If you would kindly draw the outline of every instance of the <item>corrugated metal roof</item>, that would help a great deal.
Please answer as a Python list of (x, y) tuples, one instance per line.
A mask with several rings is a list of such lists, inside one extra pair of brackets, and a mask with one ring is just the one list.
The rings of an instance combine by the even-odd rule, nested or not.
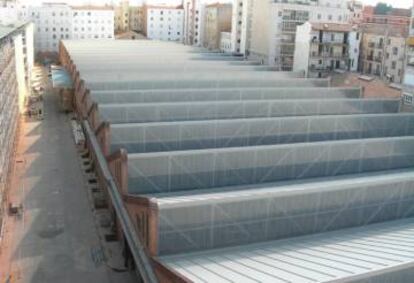
[(383, 270), (395, 268), (408, 263), (414, 263), (414, 219), (408, 219), (397, 221), (363, 227), (296, 238), (244, 246), (171, 256), (161, 257), (161, 262), (194, 282), (327, 282), (377, 272)]

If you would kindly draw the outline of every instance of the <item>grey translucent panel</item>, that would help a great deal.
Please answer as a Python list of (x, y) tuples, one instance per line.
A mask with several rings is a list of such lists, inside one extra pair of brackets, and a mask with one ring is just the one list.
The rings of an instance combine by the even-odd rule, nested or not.
[(312, 116), (254, 119), (237, 119), (158, 123), (116, 124), (111, 126), (111, 146), (112, 152), (124, 147), (129, 153), (138, 153), (168, 151), (196, 149), (249, 146), (334, 140), (382, 137), (414, 135), (414, 114), (365, 114), (361, 115)]
[(414, 216), (414, 172), (411, 170), (376, 174), (357, 175), (346, 178), (330, 179), (304, 183), (300, 182), (293, 182), (282, 184), (270, 184), (266, 186), (250, 187), (244, 189), (239, 187), (235, 191), (225, 192), (218, 191), (208, 194), (196, 193), (180, 194), (164, 197), (159, 197), (159, 255), (181, 253), (262, 242), (303, 235), (313, 234), (387, 221)]
[(128, 154), (128, 192), (139, 194), (171, 192), (250, 184), (254, 184), (295, 179), (302, 179), (396, 169), (412, 167), (414, 163), (414, 137), (399, 137), (393, 138), (366, 139), (278, 145), (216, 149), (180, 151), (156, 153)]
[(114, 41), (96, 42), (85, 40), (87, 44), (80, 45), (79, 42), (76, 43), (64, 40), (64, 44), (74, 62), (84, 70), (90, 70), (102, 68), (110, 68), (109, 73), (114, 67), (116, 71), (119, 66), (123, 66), (136, 69), (148, 67), (149, 71), (154, 67), (162, 66), (166, 69), (180, 65), (186, 70), (192, 66), (199, 66), (204, 67), (207, 63), (218, 64), (222, 61), (229, 62), (229, 65), (261, 65), (261, 62), (253, 62), (247, 61), (242, 57), (237, 57), (226, 54), (216, 52), (212, 52), (201, 48), (186, 46), (179, 44), (169, 44), (165, 42), (143, 41)]
[(329, 80), (321, 79), (251, 79), (247, 78), (239, 81), (238, 77), (226, 79), (216, 79), (212, 80), (200, 78), (191, 80), (183, 79), (176, 77), (172, 77), (169, 79), (159, 80), (154, 75), (151, 79), (140, 81), (133, 80), (129, 81), (108, 80), (102, 81), (86, 81), (86, 87), (91, 90), (118, 90), (143, 89), (141, 90), (150, 89), (165, 89), (206, 88), (217, 89), (221, 88), (252, 87), (329, 87)]
[(328, 99), (349, 98), (361, 98), (361, 88), (322, 88), (317, 87), (313, 88), (259, 88), (225, 89), (216, 90), (208, 89), (185, 89), (163, 90), (149, 90), (145, 91), (141, 90), (119, 91), (91, 91), (92, 100), (100, 104), (113, 103), (142, 103), (165, 102), (207, 101), (246, 100), (258, 100), (287, 99), (299, 99), (322, 98)]
[[(153, 64), (149, 62), (133, 65), (122, 61), (120, 62), (108, 62), (99, 68), (95, 65), (91, 64), (82, 64), (79, 66), (80, 70), (88, 77), (95, 72), (95, 76), (100, 74), (121, 72), (125, 73), (130, 71), (138, 73), (163, 72), (186, 72), (190, 71), (196, 73), (202, 73), (209, 71), (213, 73), (218, 71), (239, 72), (267, 72), (274, 71), (274, 68), (269, 66), (256, 64), (255, 62), (248, 61), (210, 60), (181, 62), (181, 64), (175, 60), (170, 60), (163, 58), (163, 63), (170, 62), (170, 65), (160, 64)], [(293, 78), (304, 78), (304, 72), (278, 72), (278, 74)], [(102, 69), (105, 65), (107, 69)]]
[(205, 80), (221, 82), (227, 80), (245, 80), (245, 79), (261, 81), (272, 80), (293, 79), (298, 77), (297, 73), (281, 72), (259, 72), (254, 70), (250, 70), (250, 68), (234, 70), (233, 66), (223, 70), (208, 70), (198, 69), (198, 71), (174, 70), (156, 70), (156, 73), (146, 69), (138, 70), (133, 69), (120, 72), (100, 72), (90, 71), (90, 73), (83, 71), (82, 72), (83, 77), (87, 79), (88, 82), (104, 82), (108, 80), (120, 82), (127, 81), (132, 81), (137, 82), (153, 80), (162, 81), (182, 80), (187, 81), (207, 81)]
[(224, 119), (251, 118), (292, 116), (323, 115), (342, 114), (393, 113), (398, 112), (399, 106), (399, 100), (395, 99), (380, 99), (372, 100), (350, 99), (317, 99), (307, 100), (303, 99), (301, 100), (285, 100), (233, 101), (207, 102), (154, 103), (138, 104), (109, 104), (99, 105), (99, 112), (102, 119), (114, 123), (134, 123), (155, 122), (180, 121)]

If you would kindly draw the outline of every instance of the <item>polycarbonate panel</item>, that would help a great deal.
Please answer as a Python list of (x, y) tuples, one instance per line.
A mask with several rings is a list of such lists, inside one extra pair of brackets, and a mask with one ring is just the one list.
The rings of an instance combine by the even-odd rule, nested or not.
[(247, 100), (261, 100), (284, 99), (299, 99), (322, 98), (327, 99), (350, 98), (361, 98), (361, 88), (321, 88), (317, 87), (313, 88), (282, 88), (258, 88), (224, 89), (217, 90), (207, 89), (184, 89), (140, 91), (136, 90), (130, 91), (121, 90), (113, 91), (91, 91), (92, 100), (100, 104), (115, 103), (143, 103), (166, 102), (206, 101)]
[[(203, 72), (207, 70), (212, 72), (222, 70), (226, 70), (230, 72), (238, 70), (254, 71), (261, 70), (270, 70), (273, 69), (259, 64), (259, 62), (246, 61), (243, 57), (237, 57), (217, 52), (213, 52), (200, 48), (172, 43), (149, 41), (103, 41), (98, 42), (85, 40), (86, 44), (77, 42), (65, 41), (63, 43), (69, 52), (72, 59), (76, 64), (79, 71), (87, 78), (91, 75), (98, 75), (128, 73), (135, 71), (142, 71), (142, 73), (154, 73), (170, 71), (171, 73), (188, 71), (195, 72)], [(278, 72), (278, 75), (285, 75), (293, 77), (303, 76), (304, 72)]]
[(129, 90), (162, 89), (209, 88), (213, 89), (245, 87), (247, 88), (268, 87), (329, 87), (329, 80), (321, 79), (261, 79), (263, 80), (245, 78), (247, 79), (239, 80), (237, 77), (225, 79), (204, 79), (201, 77), (195, 80), (182, 78), (178, 76), (162, 80), (152, 77), (151, 79), (139, 81), (134, 80), (128, 81), (110, 80), (100, 81), (86, 81), (86, 87), (91, 90)]
[(109, 104), (99, 105), (99, 111), (102, 120), (108, 121), (111, 123), (133, 123), (156, 122), (179, 121), (226, 119), (249, 118), (291, 116), (326, 115), (338, 114), (397, 113), (399, 108), (399, 100), (395, 99), (380, 99), (372, 100), (350, 99), (319, 99), (307, 100), (303, 99), (301, 100), (271, 100), (249, 101), (194, 102), (166, 103), (130, 104)]
[(171, 192), (250, 184), (255, 184), (296, 179), (302, 179), (396, 169), (407, 168), (414, 166), (414, 137), (399, 137), (395, 138), (364, 139), (280, 145), (201, 150), (178, 151), (158, 153), (128, 154), (128, 189), (130, 193), (141, 194)]
[(198, 149), (249, 146), (333, 140), (367, 138), (414, 135), (414, 114), (406, 114), (384, 114), (317, 116), (289, 117), (277, 118), (216, 120), (181, 122), (153, 123), (123, 124), (115, 124), (111, 126), (111, 150), (115, 151), (121, 148), (125, 149), (130, 153), (138, 153)]
[(360, 175), (353, 178), (340, 178), (316, 181), (269, 184), (255, 187), (255, 189), (239, 187), (226, 193), (218, 189), (211, 193), (190, 192), (167, 196), (159, 196), (159, 255), (182, 253), (275, 240), (290, 237), (324, 232), (414, 216), (414, 171), (408, 171)]
[(287, 79), (288, 80), (298, 78), (297, 73), (281, 72), (267, 72), (253, 71), (249, 68), (233, 70), (230, 66), (229, 70), (219, 70), (213, 71), (200, 69), (196, 71), (180, 71), (174, 72), (167, 69), (161, 70), (157, 70), (156, 75), (153, 72), (141, 70), (131, 70), (117, 73), (107, 72), (93, 72), (89, 73), (81, 72), (87, 76), (88, 82), (104, 82), (108, 80), (113, 81), (115, 80), (119, 82), (128, 81), (140, 82), (152, 80), (163, 81), (183, 80), (188, 81), (217, 81), (219, 84), (221, 81), (236, 80), (255, 80), (259, 82), (263, 81)]

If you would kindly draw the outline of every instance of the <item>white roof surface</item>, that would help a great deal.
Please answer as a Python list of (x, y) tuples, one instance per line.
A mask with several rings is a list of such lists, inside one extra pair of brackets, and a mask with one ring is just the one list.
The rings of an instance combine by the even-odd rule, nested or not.
[(343, 279), (360, 278), (378, 273), (385, 270), (392, 270), (408, 264), (414, 264), (414, 219), (406, 219), (401, 221), (397, 221), (338, 231), (308, 236), (244, 246), (171, 256), (161, 257), (160, 261), (170, 268), (195, 282), (329, 282)]

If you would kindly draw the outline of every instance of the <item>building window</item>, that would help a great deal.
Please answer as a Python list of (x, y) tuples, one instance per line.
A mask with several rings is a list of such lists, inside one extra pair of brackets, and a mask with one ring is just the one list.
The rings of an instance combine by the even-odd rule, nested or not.
[(398, 55), (398, 47), (393, 47), (393, 55)]
[(394, 71), (396, 68), (396, 61), (392, 61), (392, 66), (391, 66)]

